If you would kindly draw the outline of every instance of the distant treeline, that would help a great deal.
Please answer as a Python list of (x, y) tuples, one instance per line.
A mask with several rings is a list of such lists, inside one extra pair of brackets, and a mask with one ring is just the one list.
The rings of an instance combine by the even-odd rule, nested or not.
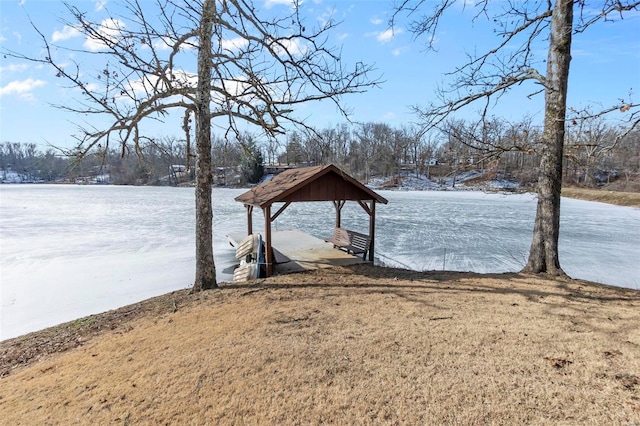
[[(365, 182), (372, 177), (386, 176), (392, 178), (412, 174), (433, 178), (446, 176), (474, 169), (484, 170), (486, 176), (510, 180), (527, 186), (535, 183), (537, 179), (541, 145), (541, 129), (527, 120), (515, 123), (500, 120), (478, 123), (461, 120), (450, 121), (437, 132), (422, 133), (417, 127), (405, 126), (398, 128), (382, 123), (368, 123), (360, 125), (341, 124), (314, 131), (292, 132), (280, 139), (264, 138), (247, 133), (228, 138), (213, 137), (212, 149), (215, 184), (235, 186), (257, 181), (262, 175), (262, 165), (316, 165), (333, 163)], [(41, 151), (33, 143), (5, 142), (0, 144), (0, 180), (9, 172), (22, 176), (28, 181), (63, 182), (83, 182), (150, 185), (176, 185), (193, 179), (195, 159), (184, 140), (174, 137), (163, 137), (158, 139), (150, 139), (137, 149), (122, 155), (122, 147), (114, 147), (91, 152), (79, 158), (54, 148)], [(624, 190), (640, 191), (640, 131), (616, 127), (602, 120), (594, 119), (569, 126), (565, 151), (564, 182), (592, 188), (608, 184)]]

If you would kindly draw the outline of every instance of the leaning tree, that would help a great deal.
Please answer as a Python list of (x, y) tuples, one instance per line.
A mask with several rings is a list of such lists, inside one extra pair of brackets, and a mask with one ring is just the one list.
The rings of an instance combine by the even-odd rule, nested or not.
[[(437, 127), (458, 111), (472, 104), (482, 104), (481, 121), (487, 117), (495, 101), (515, 87), (527, 82), (534, 82), (530, 96), (544, 91), (544, 126), (540, 143), (542, 148), (537, 190), (538, 200), (532, 243), (524, 271), (554, 275), (564, 275), (559, 262), (558, 247), (564, 140), (567, 115), (567, 88), (571, 55), (572, 36), (582, 33), (597, 23), (622, 19), (624, 12), (640, 10), (640, 2), (631, 0), (608, 0), (593, 3), (582, 0), (531, 1), (532, 2), (480, 0), (472, 3), (464, 2), (464, 8), (472, 12), (474, 22), (485, 20), (495, 25), (496, 44), (485, 53), (468, 55), (468, 61), (450, 73), (453, 79), (450, 87), (438, 88), (435, 101), (428, 105), (414, 107), (426, 130)], [(414, 35), (427, 37), (427, 48), (433, 50), (441, 19), (462, 3), (457, 0), (397, 0), (391, 25), (395, 25), (401, 16), (408, 15), (411, 21), (410, 28)], [(601, 112), (605, 113), (615, 110), (629, 113), (629, 131), (640, 123), (640, 105), (628, 100), (621, 100), (619, 104)], [(540, 61), (535, 54), (535, 48), (543, 41), (548, 42), (546, 61)]]
[[(371, 75), (372, 67), (361, 62), (350, 66), (340, 61), (340, 52), (327, 43), (336, 22), (331, 19), (319, 26), (306, 23), (302, 1), (292, 0), (290, 7), (260, 10), (251, 0), (124, 0), (116, 6), (103, 11), (101, 18), (95, 20), (73, 3), (66, 3), (65, 34), (76, 37), (50, 41), (33, 21), (32, 26), (40, 35), (45, 53), (40, 57), (5, 50), (3, 54), (46, 65), (78, 95), (75, 102), (55, 105), (88, 121), (78, 125), (77, 146), (69, 153), (79, 158), (97, 148), (104, 150), (117, 143), (123, 155), (130, 150), (138, 152), (154, 123), (173, 120), (177, 110), (189, 150), (192, 119), (195, 123), (196, 170), (196, 275), (193, 287), (194, 291), (217, 287), (212, 245), (211, 148), (211, 126), (216, 125), (226, 133), (237, 133), (248, 126), (257, 126), (270, 136), (284, 132), (286, 126), (305, 126), (303, 117), (296, 116), (295, 109), (299, 104), (322, 100), (333, 101), (341, 113), (347, 113), (341, 102), (342, 95), (361, 92), (378, 83)], [(84, 42), (81, 46), (71, 43), (81, 37)]]

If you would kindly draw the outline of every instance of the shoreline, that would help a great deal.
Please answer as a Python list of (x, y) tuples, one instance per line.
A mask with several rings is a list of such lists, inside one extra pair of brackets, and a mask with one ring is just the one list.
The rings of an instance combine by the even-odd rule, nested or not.
[(640, 208), (640, 193), (616, 191), (611, 191), (600, 189), (594, 189), (571, 187), (562, 187), (562, 196), (569, 198), (595, 202), (599, 202), (614, 205), (629, 207)]
[[(563, 186), (561, 196), (568, 198), (586, 201), (599, 202), (618, 206), (640, 208), (640, 192), (613, 191), (604, 189), (584, 188), (572, 186)], [(471, 191), (495, 193), (507, 194), (524, 193), (530, 193), (535, 194), (535, 190), (530, 188), (495, 187), (490, 185), (466, 186), (462, 185), (457, 187), (444, 186), (419, 188), (405, 187), (370, 186), (375, 190), (433, 192), (437, 192), (441, 191), (448, 192), (464, 192)], [(20, 183), (6, 183), (1, 185), (52, 185), (75, 186), (87, 186), (90, 184), (82, 184), (67, 182), (22, 182)], [(188, 188), (192, 188), (192, 185), (183, 184), (176, 186), (139, 185), (145, 187)], [(212, 188), (225, 189), (246, 189), (251, 188), (248, 186), (244, 187), (240, 186), (228, 186), (222, 187), (212, 186)], [(138, 185), (93, 184), (92, 186), (116, 186), (133, 187)]]

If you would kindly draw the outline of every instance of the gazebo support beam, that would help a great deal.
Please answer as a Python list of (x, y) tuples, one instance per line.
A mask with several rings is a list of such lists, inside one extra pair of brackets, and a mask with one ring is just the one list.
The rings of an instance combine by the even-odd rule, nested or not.
[(269, 204), (263, 208), (264, 215), (265, 221), (265, 255), (266, 269), (267, 277), (271, 276), (273, 272), (273, 259), (272, 244), (271, 225), (272, 221), (271, 216), (271, 205)]
[(346, 202), (346, 200), (333, 200), (333, 204), (335, 208), (336, 212), (336, 228), (339, 228), (341, 225), (341, 211)]
[(288, 201), (275, 213), (271, 219), (272, 222), (276, 220), (279, 215), (292, 203), (289, 201)]
[(372, 214), (371, 210), (367, 204), (367, 203), (364, 202), (360, 200), (358, 200), (358, 204), (362, 207), (369, 216), (373, 215)]
[(368, 260), (373, 262), (374, 258), (375, 236), (375, 208), (376, 200), (371, 200), (369, 206), (365, 201), (358, 200), (358, 204), (362, 207), (369, 216), (369, 227), (370, 245), (368, 253)]
[(251, 205), (246, 204), (245, 206), (247, 210), (247, 235), (251, 235), (253, 233), (252, 230), (252, 220), (253, 206)]
[(370, 247), (368, 253), (368, 260), (373, 263), (374, 259), (375, 235), (375, 210), (376, 200), (371, 200), (370, 217), (369, 231), (370, 239)]

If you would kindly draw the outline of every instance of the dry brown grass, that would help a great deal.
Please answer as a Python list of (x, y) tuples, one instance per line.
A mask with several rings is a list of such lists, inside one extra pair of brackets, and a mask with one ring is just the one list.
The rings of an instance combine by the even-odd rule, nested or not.
[(636, 192), (625, 192), (571, 187), (562, 187), (562, 196), (589, 201), (594, 201), (623, 206), (640, 207), (640, 193)]
[(147, 310), (124, 324), (98, 334), (83, 346), (18, 367), (0, 381), (0, 422), (7, 424), (362, 424), (640, 424), (640, 292), (568, 280), (557, 281), (519, 274), (489, 275), (446, 273), (419, 273), (363, 265), (269, 279), (181, 298), (175, 309)]

